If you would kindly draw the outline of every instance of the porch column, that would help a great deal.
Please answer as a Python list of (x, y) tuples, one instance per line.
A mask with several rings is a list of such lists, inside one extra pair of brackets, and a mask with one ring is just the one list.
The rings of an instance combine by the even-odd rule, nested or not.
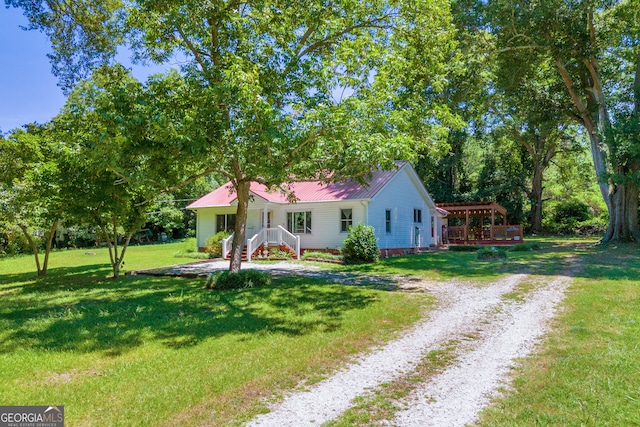
[(266, 206), (262, 211), (263, 216), (262, 220), (262, 224), (263, 228), (267, 228), (268, 224), (268, 209)]

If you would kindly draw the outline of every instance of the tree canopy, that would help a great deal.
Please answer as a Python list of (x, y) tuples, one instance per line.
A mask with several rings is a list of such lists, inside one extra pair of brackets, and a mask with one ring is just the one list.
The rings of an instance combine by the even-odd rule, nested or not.
[[(443, 88), (454, 45), (447, 1), (417, 0), (356, 2), (349, 0), (328, 3), (312, 0), (294, 3), (282, 0), (193, 2), (108, 2), (103, 9), (88, 8), (79, 14), (80, 3), (36, 2), (39, 7), (25, 7), (32, 3), (15, 0), (11, 4), (25, 9), (31, 22), (50, 36), (56, 53), (52, 59), (63, 84), (71, 84), (83, 71), (111, 58), (125, 33), (138, 60), (162, 63), (177, 55), (184, 59), (180, 75), (166, 87), (171, 105), (156, 122), (172, 130), (161, 138), (140, 142), (155, 151), (184, 153), (200, 168), (194, 175), (216, 172), (230, 180), (239, 198), (231, 270), (238, 270), (243, 245), (250, 183), (256, 181), (276, 189), (289, 181), (299, 179), (340, 180), (351, 176), (362, 180), (375, 167), (391, 168), (396, 158), (410, 159), (417, 147), (432, 144), (447, 131), (441, 123), (453, 120), (453, 115), (437, 103), (433, 96)], [(63, 68), (57, 65), (71, 61), (75, 65)], [(58, 13), (63, 19), (49, 19)], [(184, 158), (176, 167), (187, 164)]]

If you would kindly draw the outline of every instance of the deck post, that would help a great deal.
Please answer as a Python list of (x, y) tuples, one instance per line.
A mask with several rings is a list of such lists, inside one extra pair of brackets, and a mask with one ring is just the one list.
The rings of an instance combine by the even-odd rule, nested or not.
[(468, 242), (469, 238), (469, 208), (465, 209), (465, 241)]
[(491, 212), (491, 223), (490, 236), (490, 240), (494, 241), (494, 235), (495, 217), (495, 208), (492, 207)]

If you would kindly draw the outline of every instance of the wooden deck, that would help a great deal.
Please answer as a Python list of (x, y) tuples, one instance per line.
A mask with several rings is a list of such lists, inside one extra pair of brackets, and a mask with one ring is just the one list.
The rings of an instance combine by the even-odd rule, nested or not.
[(499, 225), (479, 227), (470, 227), (464, 226), (449, 226), (443, 228), (443, 239), (445, 243), (452, 244), (499, 245), (511, 245), (523, 242), (523, 229), (522, 225)]

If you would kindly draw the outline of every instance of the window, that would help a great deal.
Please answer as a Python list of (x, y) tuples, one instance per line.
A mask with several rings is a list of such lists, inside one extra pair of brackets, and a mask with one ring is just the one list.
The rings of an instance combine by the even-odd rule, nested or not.
[(311, 222), (311, 211), (304, 212), (291, 212), (287, 213), (287, 228), (291, 233), (300, 234), (310, 234), (312, 229)]
[(385, 213), (385, 227), (386, 233), (391, 233), (391, 210), (386, 210)]
[(349, 231), (349, 227), (353, 225), (352, 210), (353, 209), (341, 209), (341, 232), (347, 232)]
[(422, 223), (422, 210), (420, 209), (414, 209), (414, 223)]
[(220, 214), (216, 216), (216, 232), (225, 231), (233, 231), (235, 228), (236, 214)]

